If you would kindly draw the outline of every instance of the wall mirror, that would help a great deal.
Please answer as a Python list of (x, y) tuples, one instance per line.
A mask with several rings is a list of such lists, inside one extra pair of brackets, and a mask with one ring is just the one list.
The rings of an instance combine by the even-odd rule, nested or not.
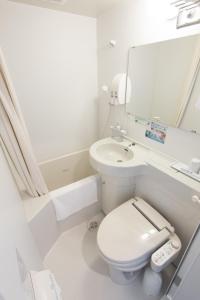
[(131, 81), (132, 87), (131, 98), (127, 99), (126, 110), (129, 114), (134, 115), (137, 120), (158, 121), (169, 126), (176, 127), (200, 133), (200, 35), (194, 35), (181, 38), (131, 48), (129, 52), (128, 71), (128, 75)]

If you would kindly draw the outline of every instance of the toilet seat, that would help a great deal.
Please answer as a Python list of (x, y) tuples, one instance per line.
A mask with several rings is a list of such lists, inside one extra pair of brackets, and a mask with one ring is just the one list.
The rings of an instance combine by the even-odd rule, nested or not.
[(167, 220), (161, 216), (158, 212), (149, 205), (141, 198), (136, 198), (128, 201), (121, 205), (106, 216), (100, 225), (97, 236), (97, 242), (100, 253), (105, 261), (114, 266), (118, 269), (124, 271), (132, 271), (140, 269), (148, 263), (150, 257), (154, 251), (167, 241), (174, 230)]

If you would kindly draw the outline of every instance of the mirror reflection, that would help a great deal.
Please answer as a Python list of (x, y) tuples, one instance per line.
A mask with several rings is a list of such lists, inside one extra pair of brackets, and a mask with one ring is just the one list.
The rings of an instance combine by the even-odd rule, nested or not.
[(200, 35), (194, 35), (186, 37), (137, 47), (131, 48), (129, 54), (128, 75), (130, 78), (132, 86), (132, 92), (130, 101), (126, 105), (127, 112), (135, 116), (137, 119), (158, 121), (167, 125), (195, 131), (200, 133), (200, 43)]

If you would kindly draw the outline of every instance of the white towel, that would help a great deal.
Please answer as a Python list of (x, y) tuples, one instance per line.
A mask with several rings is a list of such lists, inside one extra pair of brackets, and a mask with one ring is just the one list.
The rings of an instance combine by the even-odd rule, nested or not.
[(50, 193), (55, 208), (57, 221), (61, 221), (66, 219), (68, 217), (86, 207), (98, 201), (98, 189), (99, 175), (94, 175), (96, 176), (91, 176), (84, 179), (61, 188)]

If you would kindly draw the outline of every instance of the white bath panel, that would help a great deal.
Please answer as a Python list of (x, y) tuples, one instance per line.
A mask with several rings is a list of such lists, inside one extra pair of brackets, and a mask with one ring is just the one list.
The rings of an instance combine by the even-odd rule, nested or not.
[[(36, 199), (24, 198), (24, 206), (27, 220), (42, 258), (47, 254), (60, 235), (65, 231), (91, 218), (100, 212), (101, 208), (100, 197), (100, 179), (98, 175), (94, 176), (88, 177), (80, 181), (53, 191), (43, 197), (39, 197)], [(62, 206), (59, 213), (62, 215), (62, 209), (64, 210), (65, 216), (62, 221), (57, 221), (56, 216), (56, 210), (53, 205), (53, 201), (58, 201), (58, 207)], [(100, 223), (100, 219), (95, 218), (95, 222)], [(63, 201), (64, 206), (61, 205)]]

